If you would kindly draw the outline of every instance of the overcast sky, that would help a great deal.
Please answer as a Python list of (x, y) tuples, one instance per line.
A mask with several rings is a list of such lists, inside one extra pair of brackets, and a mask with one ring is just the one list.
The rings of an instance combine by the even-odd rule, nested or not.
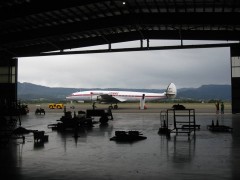
[[(131, 52), (91, 54), (52, 56), (33, 57), (25, 58), (19, 58), (18, 82), (27, 82), (52, 87), (88, 88), (133, 88), (156, 89), (165, 89), (168, 84), (172, 82), (179, 88), (200, 87), (201, 85), (214, 84), (231, 84), (230, 53), (230, 48), (211, 48), (207, 49), (196, 49), (174, 50), (166, 50)], [(179, 45), (179, 41), (150, 41), (150, 46), (169, 45)], [(124, 43), (111, 46), (112, 48), (125, 47), (139, 47), (141, 43), (137, 42)], [(193, 42), (184, 41), (184, 44), (190, 44)], [(100, 46), (100, 48), (107, 48), (107, 46)], [(199, 44), (199, 42), (194, 43)]]

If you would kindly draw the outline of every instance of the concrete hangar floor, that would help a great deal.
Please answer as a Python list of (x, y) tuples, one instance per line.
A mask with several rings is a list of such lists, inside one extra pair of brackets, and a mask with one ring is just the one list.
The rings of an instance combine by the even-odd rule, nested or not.
[[(144, 110), (126, 111), (113, 111), (114, 121), (109, 121), (107, 126), (101, 126), (97, 123), (91, 128), (79, 132), (78, 138), (74, 138), (72, 131), (60, 132), (50, 129), (47, 125), (56, 122), (63, 114), (62, 110), (56, 111), (49, 111), (44, 115), (37, 115), (32, 111), (27, 115), (21, 117), (22, 127), (29, 129), (42, 130), (48, 135), (48, 141), (40, 145), (35, 144), (32, 133), (25, 135), (25, 142), (23, 143), (22, 139), (13, 139), (5, 146), (0, 149), (1, 160), (1, 175), (9, 178), (22, 179), (94, 179), (164, 179), (168, 180), (177, 179), (209, 179), (213, 180), (230, 179), (240, 179), (240, 130), (240, 116), (229, 113), (228, 112), (223, 115), (216, 115), (214, 111), (212, 112), (196, 109), (196, 123), (202, 128), (191, 134), (189, 138), (186, 134), (181, 134), (171, 133), (169, 139), (164, 135), (159, 135), (158, 132), (160, 125), (160, 110), (155, 112), (149, 112)], [(135, 142), (117, 142), (108, 140), (119, 130), (138, 130), (142, 132), (147, 139)], [(206, 127), (212, 123), (218, 121), (220, 123), (234, 128), (232, 132), (212, 132)]]

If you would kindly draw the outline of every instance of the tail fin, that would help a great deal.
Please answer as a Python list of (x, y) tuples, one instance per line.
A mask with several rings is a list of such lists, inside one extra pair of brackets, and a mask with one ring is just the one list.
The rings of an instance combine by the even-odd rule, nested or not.
[(171, 98), (171, 99), (176, 97), (177, 93), (177, 91), (176, 87), (174, 83), (170, 83), (167, 88), (165, 93), (167, 97), (167, 98)]

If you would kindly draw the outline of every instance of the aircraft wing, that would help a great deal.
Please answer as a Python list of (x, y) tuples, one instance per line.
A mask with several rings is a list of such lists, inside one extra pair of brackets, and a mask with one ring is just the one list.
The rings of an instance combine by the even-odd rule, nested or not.
[(106, 94), (102, 94), (98, 96), (102, 97), (101, 98), (101, 101), (108, 102), (123, 102), (127, 100), (125, 99), (124, 99), (117, 97), (113, 97), (112, 95)]

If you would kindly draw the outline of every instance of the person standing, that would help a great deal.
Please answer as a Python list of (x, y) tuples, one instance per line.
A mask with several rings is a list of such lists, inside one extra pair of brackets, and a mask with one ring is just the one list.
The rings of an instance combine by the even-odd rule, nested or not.
[(224, 114), (224, 103), (222, 101), (221, 106), (221, 114)]
[(92, 107), (94, 111), (96, 108), (95, 103), (97, 102), (93, 102)]
[(216, 108), (216, 114), (219, 114), (219, 102), (218, 100), (215, 104)]

